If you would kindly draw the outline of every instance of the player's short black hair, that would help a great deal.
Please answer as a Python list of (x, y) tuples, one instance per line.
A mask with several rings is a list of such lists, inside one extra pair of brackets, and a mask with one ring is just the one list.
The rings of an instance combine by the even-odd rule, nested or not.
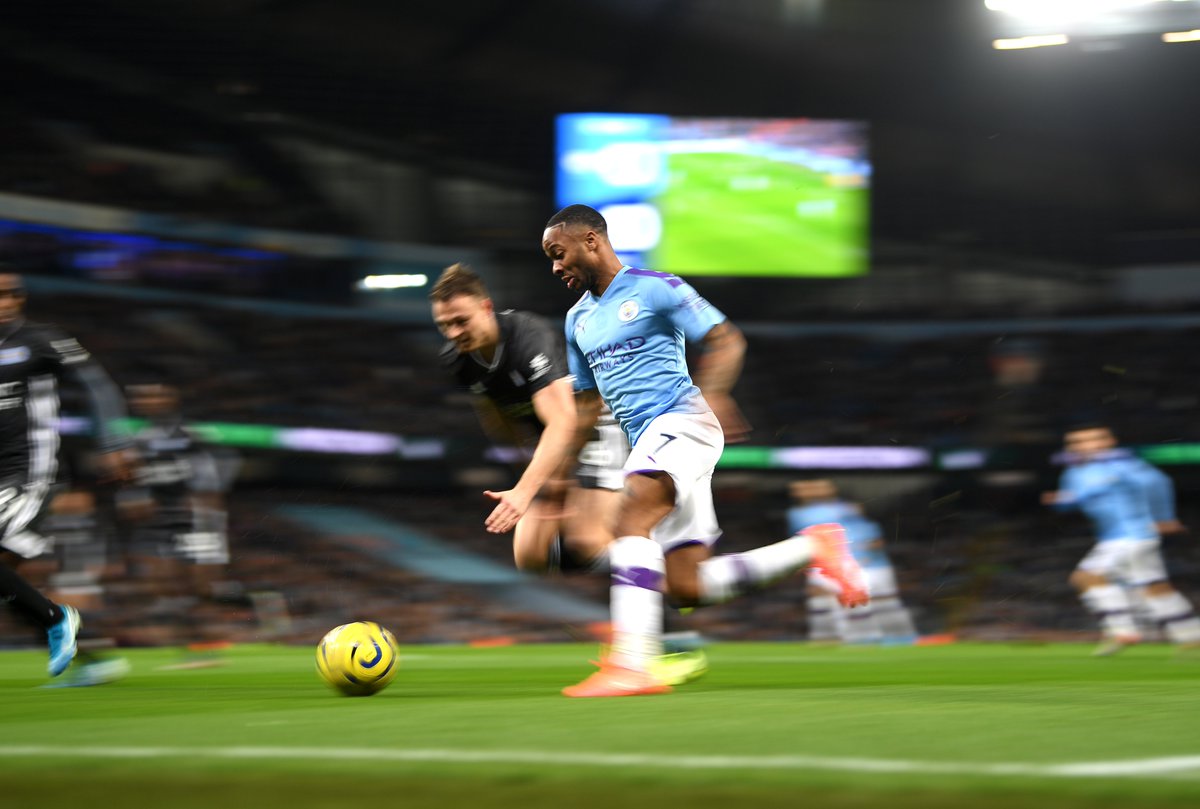
[(1064, 435), (1086, 431), (1099, 430), (1106, 431), (1115, 438), (1117, 432), (1109, 421), (1087, 418), (1077, 420), (1067, 423), (1064, 429)]
[(602, 235), (607, 235), (607, 223), (603, 216), (595, 209), (583, 204), (572, 204), (560, 210), (547, 221), (546, 228), (550, 228), (560, 225), (564, 225), (568, 227), (581, 226)]
[(25, 281), (23, 275), (9, 263), (4, 261), (0, 261), (0, 275), (10, 275), (14, 277), (16, 281), (13, 291), (18, 295), (22, 296), (26, 295)]
[(483, 280), (469, 265), (459, 262), (446, 268), (431, 288), (429, 295), (430, 300), (436, 302), (445, 302), (456, 296), (465, 295), (483, 298), (491, 298)]

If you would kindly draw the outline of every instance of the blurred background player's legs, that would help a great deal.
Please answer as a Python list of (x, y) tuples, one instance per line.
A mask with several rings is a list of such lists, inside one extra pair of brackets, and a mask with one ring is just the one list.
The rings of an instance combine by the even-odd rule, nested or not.
[(1170, 643), (1189, 648), (1200, 648), (1200, 621), (1190, 601), (1175, 589), (1169, 581), (1159, 540), (1147, 540), (1131, 541), (1123, 560), (1122, 573), (1125, 579), (1138, 594), (1138, 598)]
[(225, 660), (220, 652), (228, 642), (223, 632), (222, 605), (232, 598), (241, 598), (240, 588), (227, 578), (228, 547), (224, 513), (217, 509), (203, 514), (200, 508), (194, 520), (181, 524), (170, 519), (140, 524), (132, 529), (127, 548), (131, 573), (142, 581), (144, 591), (150, 602), (143, 612), (148, 624), (140, 628), (144, 642), (156, 645), (177, 645), (183, 648), (184, 660), (167, 668), (196, 668), (221, 664)]
[(883, 637), (874, 610), (874, 606), (873, 602), (852, 611), (847, 611), (845, 625), (845, 642), (849, 644), (876, 644), (881, 642)]
[(229, 551), (225, 512), (219, 509), (197, 506), (191, 530), (176, 534), (174, 538), (177, 555), (183, 560), (184, 597), (182, 601), (182, 629), (185, 641), (185, 660), (168, 668), (184, 669), (216, 666), (225, 663), (223, 651), (230, 643), (223, 630), (222, 605), (234, 597), (241, 597), (241, 587), (228, 578)]
[[(77, 486), (58, 493), (53, 499), (42, 527), (54, 537), (54, 547), (59, 569), (49, 580), (57, 596), (75, 603), (103, 622), (108, 605), (102, 580), (110, 552), (94, 492)], [(109, 652), (116, 646), (114, 639), (103, 634), (93, 621), (93, 627), (84, 627), (79, 634), (77, 659), (57, 685), (66, 686), (95, 686), (115, 681), (126, 675), (130, 667), (128, 661)]]
[(893, 566), (867, 566), (864, 571), (871, 597), (870, 604), (866, 606), (870, 611), (880, 639), (883, 643), (897, 644), (914, 643), (917, 638), (917, 631), (911, 615), (901, 600)]
[(1131, 605), (1125, 588), (1109, 579), (1109, 575), (1120, 568), (1120, 561), (1123, 549), (1121, 540), (1109, 540), (1095, 545), (1071, 575), (1070, 582), (1076, 588), (1084, 605), (1098, 619), (1104, 638), (1093, 654), (1100, 656), (1112, 655), (1141, 640), (1134, 622)]
[(840, 643), (846, 640), (846, 618), (844, 609), (837, 600), (837, 585), (817, 572), (810, 569), (807, 573), (807, 636), (809, 641), (820, 643)]
[(1129, 586), (1125, 586), (1126, 592), (1130, 604), (1136, 630), (1144, 642), (1161, 642), (1165, 640), (1165, 636), (1147, 601), (1144, 588)]

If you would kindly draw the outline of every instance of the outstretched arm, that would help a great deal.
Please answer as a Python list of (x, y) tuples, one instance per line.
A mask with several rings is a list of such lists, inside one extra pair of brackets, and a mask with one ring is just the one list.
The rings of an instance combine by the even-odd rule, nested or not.
[(553, 382), (532, 395), (533, 408), (544, 428), (528, 466), (512, 489), (499, 492), (486, 491), (485, 495), (498, 503), (484, 523), (486, 528), (491, 533), (504, 533), (514, 528), (541, 487), (556, 473), (570, 454), (576, 432), (576, 410), (570, 379), (564, 377)]

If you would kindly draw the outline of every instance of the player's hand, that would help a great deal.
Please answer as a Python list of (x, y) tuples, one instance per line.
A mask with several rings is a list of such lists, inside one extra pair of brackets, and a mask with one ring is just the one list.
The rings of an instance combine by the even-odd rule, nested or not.
[(717, 418), (722, 428), (726, 443), (738, 443), (745, 442), (748, 438), (751, 427), (741, 412), (735, 401), (728, 394), (706, 394), (705, 397)]
[(483, 495), (498, 503), (485, 521), (485, 529), (491, 533), (505, 533), (513, 529), (528, 509), (533, 495), (527, 495), (514, 489), (499, 492), (485, 491)]
[(1178, 520), (1172, 520), (1160, 521), (1156, 523), (1157, 528), (1160, 534), (1165, 535), (1182, 534), (1188, 532), (1188, 528)]
[(1059, 502), (1059, 491), (1046, 491), (1041, 494), (1041, 503), (1044, 505), (1053, 505)]

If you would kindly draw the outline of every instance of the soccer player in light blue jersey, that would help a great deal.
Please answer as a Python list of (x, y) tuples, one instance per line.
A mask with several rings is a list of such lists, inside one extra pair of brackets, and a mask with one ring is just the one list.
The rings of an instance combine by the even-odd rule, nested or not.
[(841, 498), (833, 482), (825, 479), (795, 481), (789, 487), (789, 493), (795, 503), (787, 512), (789, 530), (796, 533), (816, 524), (836, 522), (845, 528), (851, 554), (862, 568), (870, 596), (870, 604), (847, 615), (836, 599), (836, 586), (815, 572), (809, 571), (808, 619), (810, 640), (861, 643), (881, 642), (895, 644), (915, 642), (916, 632), (910, 613), (901, 601), (894, 570), (885, 550), (880, 525), (864, 515), (858, 505)]
[(1085, 605), (1100, 619), (1105, 638), (1095, 653), (1100, 656), (1111, 655), (1140, 640), (1125, 587), (1140, 591), (1150, 612), (1172, 642), (1189, 647), (1200, 646), (1200, 623), (1191, 604), (1170, 585), (1160, 550), (1160, 527), (1176, 525), (1171, 488), (1166, 476), (1132, 454), (1119, 448), (1112, 432), (1107, 426), (1088, 426), (1068, 431), (1065, 437), (1068, 467), (1062, 473), (1058, 491), (1044, 493), (1043, 502), (1057, 508), (1081, 510), (1095, 526), (1097, 542), (1071, 575), (1071, 583), (1077, 588)]
[[(649, 665), (661, 651), (663, 592), (679, 606), (713, 604), (775, 581), (806, 565), (817, 566), (844, 587), (842, 597), (849, 606), (867, 601), (860, 570), (847, 551), (841, 526), (825, 526), (743, 554), (712, 556), (711, 547), (720, 534), (712, 502), (711, 477), (726, 440), (742, 440), (748, 429), (729, 393), (741, 370), (745, 341), (738, 329), (680, 277), (624, 265), (610, 246), (605, 219), (591, 207), (572, 204), (550, 218), (541, 243), (556, 277), (582, 296), (566, 317), (567, 354), (578, 398), (580, 435), (588, 433), (602, 401), (608, 405), (633, 445), (625, 467), (625, 490), (610, 551), (613, 643), (599, 671), (563, 693), (575, 697), (663, 693), (671, 689), (650, 674)], [(684, 356), (687, 344), (697, 344), (703, 351), (694, 382)]]

